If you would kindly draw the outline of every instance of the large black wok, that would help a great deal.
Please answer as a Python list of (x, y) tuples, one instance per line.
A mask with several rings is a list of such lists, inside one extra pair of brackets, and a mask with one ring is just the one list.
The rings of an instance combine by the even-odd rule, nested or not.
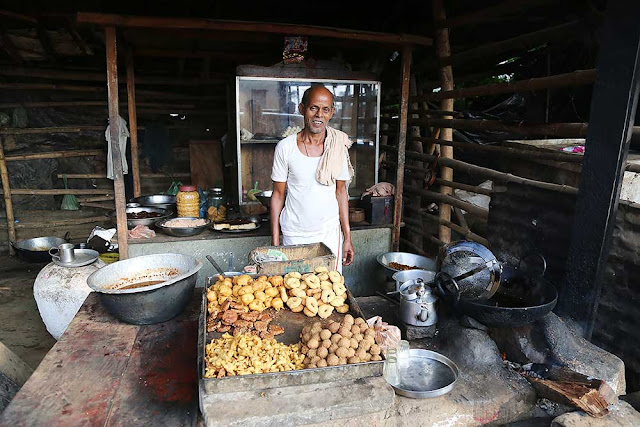
[(517, 327), (532, 323), (552, 311), (556, 304), (558, 295), (555, 286), (541, 275), (536, 275), (515, 267), (503, 265), (500, 285), (495, 294), (489, 300), (471, 300), (451, 297), (451, 293), (442, 291), (443, 286), (448, 286), (446, 282), (451, 279), (440, 275), (437, 280), (437, 284), (440, 294), (450, 301), (457, 312), (471, 317), (487, 326), (504, 326)]
[(41, 237), (29, 239), (11, 243), (19, 259), (27, 262), (38, 263), (44, 263), (51, 262), (51, 255), (49, 254), (49, 250), (62, 244), (67, 243), (67, 235), (65, 238), (53, 237)]

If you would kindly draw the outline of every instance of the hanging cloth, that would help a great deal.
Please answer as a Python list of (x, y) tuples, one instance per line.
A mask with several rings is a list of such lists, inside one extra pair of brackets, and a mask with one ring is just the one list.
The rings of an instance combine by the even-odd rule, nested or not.
[[(120, 149), (123, 174), (128, 174), (128, 166), (126, 160), (126, 149), (127, 139), (130, 135), (128, 130), (126, 121), (122, 117), (118, 116), (119, 145)], [(113, 170), (111, 147), (111, 142), (110, 125), (106, 128), (105, 137), (108, 145), (107, 166), (107, 178), (112, 179), (116, 179)]]
[(353, 178), (354, 170), (350, 161), (348, 150), (351, 147), (352, 143), (349, 139), (347, 134), (331, 127), (327, 126), (326, 129), (327, 134), (325, 139), (324, 148), (324, 152), (321, 158), (316, 174), (316, 178), (319, 183), (325, 185), (335, 185), (336, 177), (338, 177), (343, 169), (345, 160), (346, 160), (349, 174), (349, 182)]

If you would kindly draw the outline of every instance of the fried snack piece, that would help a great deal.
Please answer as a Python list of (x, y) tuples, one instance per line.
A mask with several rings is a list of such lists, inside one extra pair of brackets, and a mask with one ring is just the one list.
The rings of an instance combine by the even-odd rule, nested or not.
[(314, 269), (314, 272), (318, 274), (323, 273), (328, 273), (329, 271), (327, 267), (323, 266), (319, 266)]
[(296, 313), (303, 311), (305, 307), (306, 308), (303, 304), (300, 304), (293, 308), (291, 308), (292, 313), (293, 312), (297, 312)]
[(340, 296), (345, 294), (346, 292), (346, 287), (341, 283), (334, 283), (333, 286), (333, 291), (334, 291), (336, 295)]
[(287, 304), (288, 307), (293, 310), (295, 308), (302, 304), (302, 302), (301, 298), (297, 297), (292, 297), (288, 299)]
[(335, 271), (332, 271), (328, 273), (329, 278), (332, 283), (340, 283), (342, 277), (339, 272)]
[(333, 290), (324, 290), (323, 289), (321, 298), (323, 302), (328, 303), (336, 297), (336, 295)]
[(343, 314), (348, 313), (349, 309), (349, 306), (346, 304), (344, 304), (340, 306), (335, 308), (337, 312)]
[(318, 316), (323, 319), (325, 319), (329, 317), (332, 313), (334, 309), (334, 307), (330, 305), (326, 304), (327, 305), (323, 305), (318, 308)]
[(315, 316), (318, 312), (319, 307), (318, 304), (317, 300), (313, 297), (307, 297), (306, 300), (305, 305), (308, 310), (312, 313), (312, 316), (309, 317), (311, 317)]
[(287, 289), (291, 289), (298, 288), (301, 286), (300, 280), (298, 278), (290, 277), (285, 280), (285, 285), (284, 285)]
[(272, 285), (274, 287), (278, 287), (283, 286), (284, 282), (284, 280), (282, 276), (272, 276), (268, 278), (268, 280)]
[(304, 280), (304, 284), (305, 282), (308, 287), (309, 288), (314, 289), (320, 287), (320, 280), (317, 276), (313, 275), (308, 275)]

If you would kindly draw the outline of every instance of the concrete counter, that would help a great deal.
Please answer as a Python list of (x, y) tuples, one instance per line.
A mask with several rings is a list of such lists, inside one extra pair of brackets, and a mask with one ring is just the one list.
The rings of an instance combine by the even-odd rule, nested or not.
[[(129, 239), (129, 253), (130, 257), (163, 253), (177, 253), (195, 256), (203, 262), (203, 267), (198, 274), (198, 286), (203, 286), (207, 277), (217, 274), (205, 257), (210, 254), (225, 271), (240, 271), (247, 264), (250, 251), (259, 246), (269, 246), (271, 242), (270, 230), (267, 224), (263, 224), (259, 229), (243, 233), (223, 233), (210, 230), (206, 230), (198, 235), (190, 237), (175, 237), (166, 235), (158, 230), (154, 239)], [(376, 290), (376, 284), (379, 279), (381, 270), (377, 263), (376, 258), (380, 253), (389, 252), (391, 245), (391, 226), (366, 226), (352, 227), (352, 240), (356, 254), (353, 264), (343, 268), (346, 284), (355, 296), (362, 296), (373, 295)]]

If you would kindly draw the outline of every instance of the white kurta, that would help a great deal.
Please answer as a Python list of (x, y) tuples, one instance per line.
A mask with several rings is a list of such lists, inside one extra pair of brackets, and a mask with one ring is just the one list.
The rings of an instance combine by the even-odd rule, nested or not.
[[(280, 215), (280, 225), (282, 232), (284, 245), (300, 244), (321, 242), (327, 245), (337, 257), (336, 270), (341, 271), (342, 267), (342, 244), (343, 238), (340, 226), (338, 205), (336, 195), (336, 185), (322, 185), (316, 179), (316, 173), (321, 157), (308, 157), (301, 152), (297, 145), (297, 135), (293, 134), (280, 141), (276, 146), (271, 179), (276, 182), (287, 182), (287, 193), (284, 207)], [(346, 161), (338, 180), (346, 181), (350, 179)]]

